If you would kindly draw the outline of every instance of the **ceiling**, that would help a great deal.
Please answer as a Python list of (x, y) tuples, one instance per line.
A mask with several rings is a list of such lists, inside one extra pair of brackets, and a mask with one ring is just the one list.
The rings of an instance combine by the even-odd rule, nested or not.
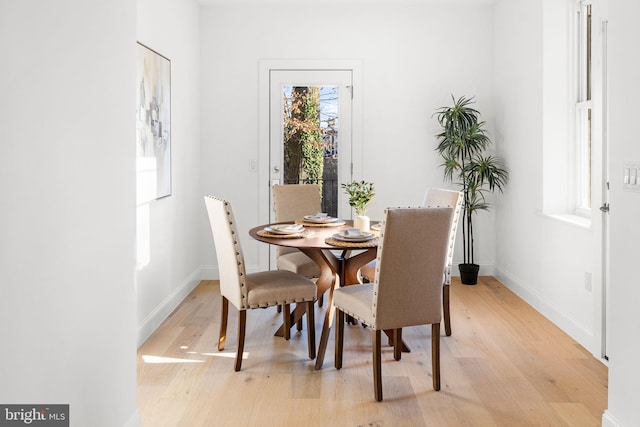
[(299, 5), (303, 4), (312, 5), (344, 5), (348, 4), (357, 5), (363, 5), (384, 4), (388, 5), (409, 4), (450, 3), (467, 4), (493, 4), (498, 0), (195, 0), (202, 5), (239, 5), (243, 4), (250, 5), (289, 4), (294, 4)]

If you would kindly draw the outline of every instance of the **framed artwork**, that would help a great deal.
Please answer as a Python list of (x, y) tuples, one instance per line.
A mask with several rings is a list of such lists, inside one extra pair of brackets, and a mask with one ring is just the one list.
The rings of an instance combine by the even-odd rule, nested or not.
[(169, 59), (138, 42), (137, 51), (137, 85), (136, 108), (137, 120), (136, 124), (137, 136), (136, 146), (137, 192), (137, 203), (140, 204), (172, 195), (171, 194), (171, 63)]

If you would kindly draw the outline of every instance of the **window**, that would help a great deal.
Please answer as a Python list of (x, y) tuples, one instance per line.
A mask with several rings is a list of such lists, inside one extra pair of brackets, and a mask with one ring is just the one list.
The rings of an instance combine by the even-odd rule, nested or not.
[(597, 30), (598, 14), (602, 11), (597, 0), (551, 0), (543, 2), (543, 62), (542, 109), (543, 179), (542, 212), (546, 215), (583, 227), (590, 227), (593, 213), (592, 208), (599, 198), (599, 185), (593, 180), (600, 172), (602, 118), (601, 114), (602, 82), (602, 71), (598, 59), (601, 53), (601, 33)]
[(575, 120), (574, 132), (575, 138), (575, 214), (589, 216), (591, 208), (591, 197), (592, 133), (593, 102), (592, 93), (592, 6), (589, 0), (577, 1), (576, 9), (575, 42), (576, 55), (575, 74), (575, 94), (574, 98)]

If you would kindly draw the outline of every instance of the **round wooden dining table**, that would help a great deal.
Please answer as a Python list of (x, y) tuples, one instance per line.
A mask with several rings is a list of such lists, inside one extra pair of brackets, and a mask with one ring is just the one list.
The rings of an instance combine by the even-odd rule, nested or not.
[[(301, 220), (296, 222), (305, 226), (301, 236), (281, 236), (272, 234), (265, 230), (274, 224), (261, 225), (251, 229), (249, 233), (252, 238), (262, 242), (274, 245), (296, 248), (311, 258), (320, 268), (321, 274), (316, 283), (318, 299), (328, 290), (328, 298), (315, 366), (316, 371), (322, 368), (330, 331), (333, 321), (335, 309), (332, 303), (335, 286), (344, 286), (358, 284), (357, 273), (359, 268), (376, 258), (378, 237), (364, 242), (360, 242), (337, 240), (333, 236), (337, 233), (353, 227), (353, 222), (349, 220), (334, 224), (317, 224), (307, 223)], [(304, 307), (298, 305), (291, 314), (291, 320), (290, 325), (294, 325), (304, 315)], [(279, 336), (284, 336), (284, 324), (275, 334)], [(286, 222), (281, 224), (290, 224), (293, 222)]]

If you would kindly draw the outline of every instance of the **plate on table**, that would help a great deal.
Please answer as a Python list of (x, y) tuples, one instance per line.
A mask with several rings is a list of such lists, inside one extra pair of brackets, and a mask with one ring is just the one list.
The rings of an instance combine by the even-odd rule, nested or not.
[(377, 223), (370, 226), (371, 230), (377, 231), (381, 231), (381, 229), (382, 223)]
[(280, 234), (285, 235), (296, 234), (301, 233), (304, 229), (303, 225), (297, 224), (276, 224), (265, 228), (264, 230), (270, 233), (275, 234)]
[(350, 229), (337, 233), (332, 236), (337, 240), (343, 241), (358, 242), (362, 242), (370, 240), (375, 238), (377, 236), (373, 233), (367, 232), (363, 232), (357, 229)]
[(339, 218), (332, 217), (327, 215), (328, 214), (316, 214), (312, 215), (307, 215), (303, 217), (304, 220), (311, 223), (326, 224), (333, 223), (339, 221)]

